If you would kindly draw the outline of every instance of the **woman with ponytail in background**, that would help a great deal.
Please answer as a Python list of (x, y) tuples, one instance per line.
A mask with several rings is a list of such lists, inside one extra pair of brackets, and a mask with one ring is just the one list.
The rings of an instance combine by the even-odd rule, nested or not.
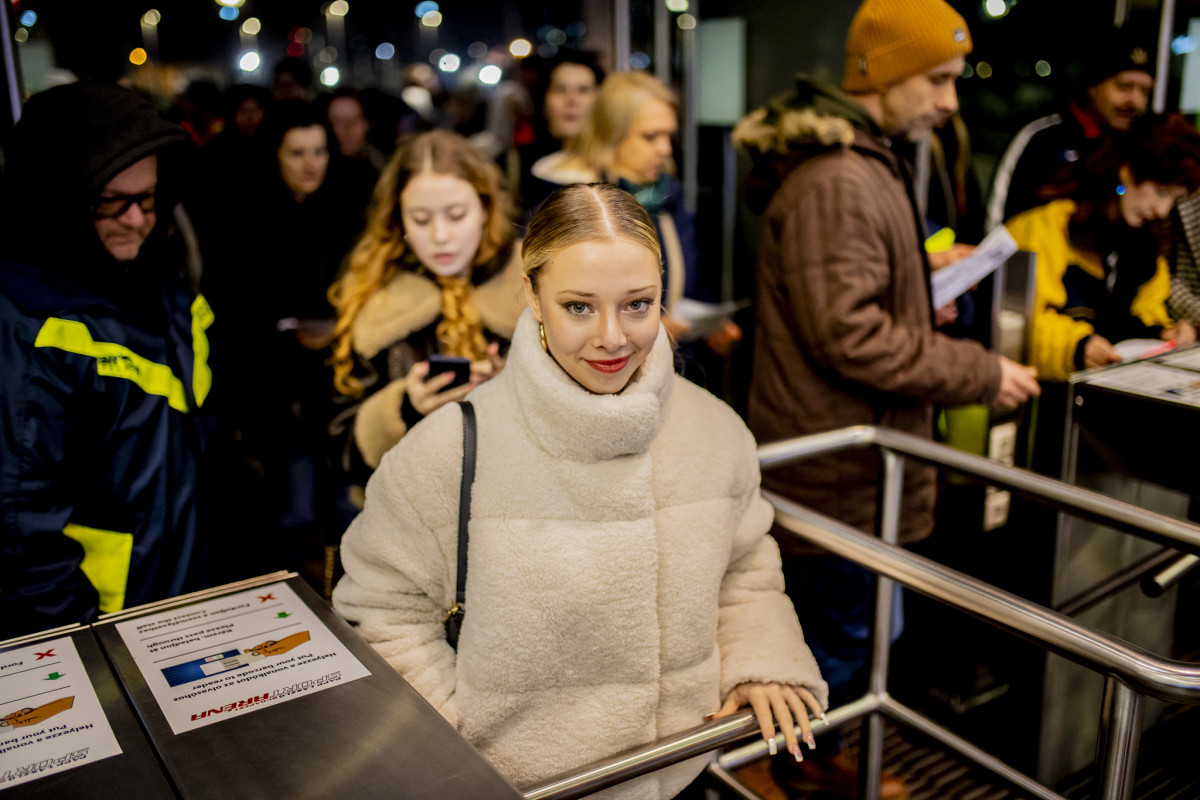
[[(333, 361), (335, 389), (348, 406), (334, 421), (333, 432), (342, 449), (338, 457), (350, 483), (361, 485), (385, 453), (419, 420), (447, 403), (461, 400), (472, 388), (497, 375), (523, 305), (520, 250), (511, 216), (511, 201), (502, 189), (499, 171), (458, 134), (436, 130), (412, 138), (400, 146), (378, 181), (365, 231), (348, 258), (344, 273), (328, 292), (337, 313)], [(462, 357), (470, 361), (470, 381), (452, 387), (453, 371), (430, 376), (430, 355)]]

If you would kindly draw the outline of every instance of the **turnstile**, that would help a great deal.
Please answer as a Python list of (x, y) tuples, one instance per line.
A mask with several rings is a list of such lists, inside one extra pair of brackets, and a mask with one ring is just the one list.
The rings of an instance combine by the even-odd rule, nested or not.
[[(65, 730), (77, 752), (104, 725), (110, 727), (120, 752), (76, 767), (69, 762), (6, 788), (0, 781), (0, 798), (82, 797), (281, 798), (517, 798), (521, 796), (452, 727), (296, 575), (275, 575), (111, 615), (90, 626), (35, 641), (71, 641), (82, 661), (102, 711), (85, 721), (81, 705), (56, 711), (55, 719), (21, 718), (24, 731)], [(25, 763), (12, 752), (0, 752), (0, 775)], [(34, 641), (23, 640), (0, 654), (32, 650)], [(0, 695), (0, 717), (13, 707), (8, 696)], [(4, 690), (4, 661), (0, 659), (0, 693)]]

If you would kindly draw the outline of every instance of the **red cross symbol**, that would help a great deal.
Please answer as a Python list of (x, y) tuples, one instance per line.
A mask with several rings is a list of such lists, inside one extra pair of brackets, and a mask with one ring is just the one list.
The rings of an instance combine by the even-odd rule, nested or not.
[(42, 660), (43, 658), (56, 657), (52, 648), (43, 653), (34, 651), (37, 658), (34, 660)]
[(273, 593), (270, 593), (264, 596), (258, 596), (259, 602), (266, 602), (269, 600), (275, 600)]

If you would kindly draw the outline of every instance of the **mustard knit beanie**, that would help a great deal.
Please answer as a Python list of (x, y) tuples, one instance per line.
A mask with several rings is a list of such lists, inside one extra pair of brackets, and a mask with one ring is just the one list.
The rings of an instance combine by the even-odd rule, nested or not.
[(966, 55), (973, 47), (964, 18), (943, 0), (864, 0), (851, 23), (846, 43), (846, 66), (843, 89), (849, 92), (870, 92), (882, 90), (935, 67), (959, 55)]

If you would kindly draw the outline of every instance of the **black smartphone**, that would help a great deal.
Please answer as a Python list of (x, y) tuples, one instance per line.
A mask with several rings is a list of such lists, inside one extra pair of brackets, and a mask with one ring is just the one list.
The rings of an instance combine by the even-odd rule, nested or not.
[(429, 357), (429, 370), (425, 380), (428, 381), (432, 378), (445, 372), (454, 372), (454, 377), (451, 382), (439, 391), (443, 391), (467, 384), (470, 379), (470, 362), (468, 358), (436, 354)]

